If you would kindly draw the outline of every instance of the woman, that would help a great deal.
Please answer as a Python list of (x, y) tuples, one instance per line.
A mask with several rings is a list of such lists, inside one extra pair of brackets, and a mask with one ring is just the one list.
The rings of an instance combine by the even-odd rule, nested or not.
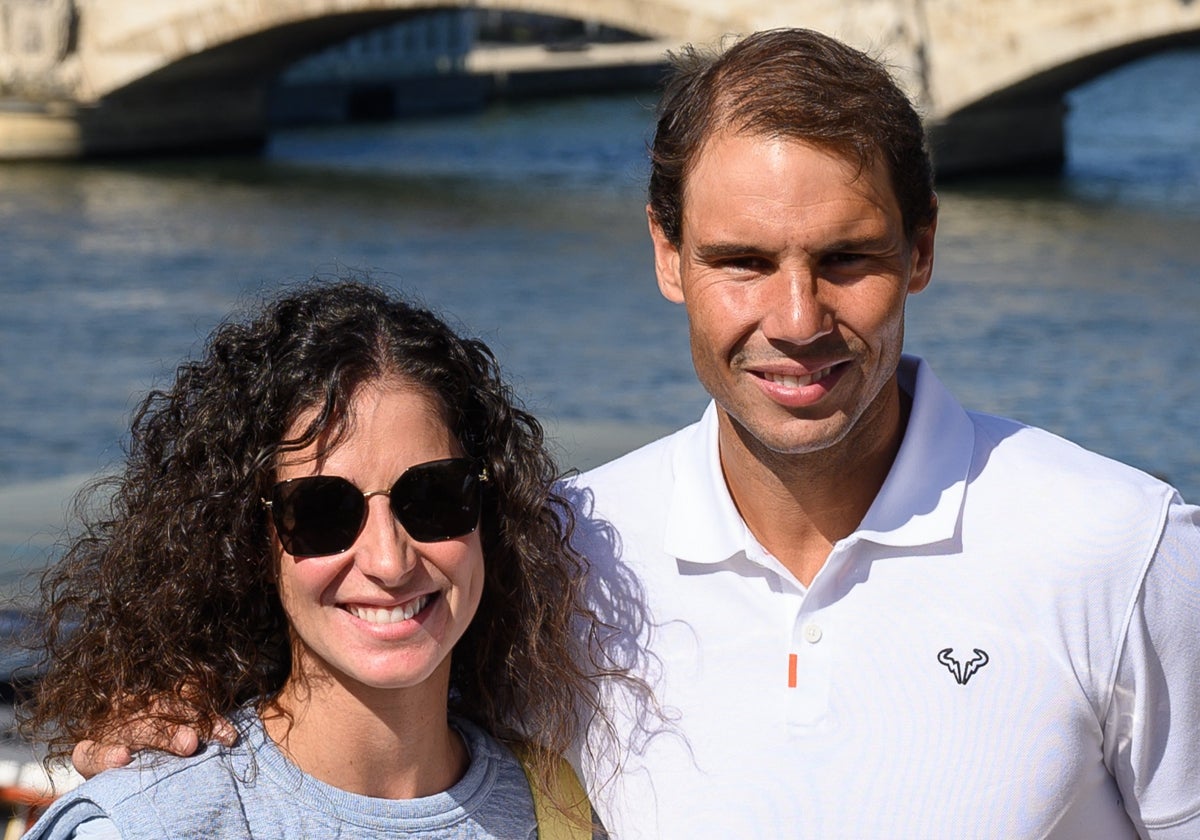
[(30, 837), (115, 836), (126, 837), (530, 837), (536, 834), (530, 783), (505, 742), (536, 732), (524, 755), (532, 787), (566, 810), (579, 801), (558, 784), (562, 753), (598, 707), (585, 644), (599, 623), (582, 603), (583, 560), (570, 549), (571, 511), (551, 490), (555, 469), (536, 420), (517, 407), (485, 345), (458, 337), (438, 318), (363, 283), (305, 287), (266, 305), (253, 320), (218, 327), (200, 361), (181, 365), (171, 390), (150, 393), (135, 416), (128, 458), (105, 513), (86, 518), (86, 530), (44, 580), (49, 666), (25, 712), (24, 731), (49, 743), (49, 761), (63, 759), (78, 740), (103, 737), (123, 720), (142, 716), (162, 726), (198, 726), (211, 739), (214, 721), (229, 717), (241, 736), (231, 749), (212, 743), (191, 759), (144, 753), (133, 767), (105, 773), (59, 800), (34, 828)]

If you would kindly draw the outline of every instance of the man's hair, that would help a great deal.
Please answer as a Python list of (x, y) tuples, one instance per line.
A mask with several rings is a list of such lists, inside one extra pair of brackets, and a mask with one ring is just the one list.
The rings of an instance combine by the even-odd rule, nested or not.
[(805, 141), (855, 162), (864, 170), (881, 158), (887, 166), (908, 239), (932, 222), (935, 211), (931, 160), (920, 116), (883, 65), (865, 54), (823, 34), (804, 29), (776, 29), (751, 34), (721, 53), (688, 46), (671, 56), (672, 68), (659, 104), (656, 132), (650, 152), (649, 204), (652, 216), (673, 246), (681, 243), (685, 182), (706, 143), (722, 131)]

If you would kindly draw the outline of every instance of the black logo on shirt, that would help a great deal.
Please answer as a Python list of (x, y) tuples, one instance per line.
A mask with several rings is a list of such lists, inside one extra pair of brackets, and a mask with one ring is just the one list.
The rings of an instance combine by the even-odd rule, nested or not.
[(949, 670), (959, 685), (965, 685), (976, 672), (989, 662), (989, 655), (984, 651), (977, 648), (972, 650), (975, 656), (964, 664), (952, 656), (953, 648), (945, 648), (938, 652), (937, 660)]

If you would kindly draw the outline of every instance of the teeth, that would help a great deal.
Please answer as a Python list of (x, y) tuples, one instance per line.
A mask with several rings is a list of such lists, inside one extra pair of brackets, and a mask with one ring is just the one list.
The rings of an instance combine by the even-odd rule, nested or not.
[(411, 619), (423, 609), (431, 601), (432, 595), (426, 594), (404, 604), (389, 608), (375, 608), (352, 605), (347, 607), (348, 611), (356, 617), (368, 623), (375, 624), (386, 624), (402, 622)]
[(794, 388), (810, 385), (823, 379), (829, 374), (832, 368), (826, 368), (806, 376), (794, 376), (769, 373), (764, 373), (764, 378), (771, 382)]

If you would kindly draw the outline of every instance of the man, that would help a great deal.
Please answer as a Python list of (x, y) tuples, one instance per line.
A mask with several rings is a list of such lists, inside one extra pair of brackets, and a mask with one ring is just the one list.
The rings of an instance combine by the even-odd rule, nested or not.
[(622, 755), (583, 758), (596, 807), (614, 837), (1035, 838), (1200, 838), (1200, 512), (1160, 482), (1034, 428), (963, 411), (920, 359), (901, 357), (905, 300), (931, 281), (937, 209), (920, 120), (883, 69), (864, 55), (815, 32), (785, 30), (754, 34), (718, 57), (686, 53), (664, 95), (653, 148), (648, 216), (660, 290), (687, 310), (695, 369), (714, 401), (699, 423), (583, 476), (573, 490), (597, 594), (623, 632), (606, 643), (615, 660), (643, 676), (652, 697), (614, 687), (610, 698), (629, 746)]
[(753, 34), (718, 56), (685, 51), (660, 105), (648, 210), (659, 287), (687, 310), (696, 372), (715, 400), (699, 423), (587, 474), (567, 486), (580, 520), (577, 542), (593, 562), (592, 592), (616, 630), (603, 649), (642, 680), (605, 683), (623, 746), (618, 752), (581, 749), (578, 763), (602, 819), (614, 838), (1052, 838), (1056, 840), (1200, 837), (1200, 513), (1162, 483), (1033, 428), (964, 411), (919, 359), (901, 356), (906, 299), (931, 279), (937, 211), (923, 129), (909, 102), (877, 62), (827, 37), (802, 29)]

